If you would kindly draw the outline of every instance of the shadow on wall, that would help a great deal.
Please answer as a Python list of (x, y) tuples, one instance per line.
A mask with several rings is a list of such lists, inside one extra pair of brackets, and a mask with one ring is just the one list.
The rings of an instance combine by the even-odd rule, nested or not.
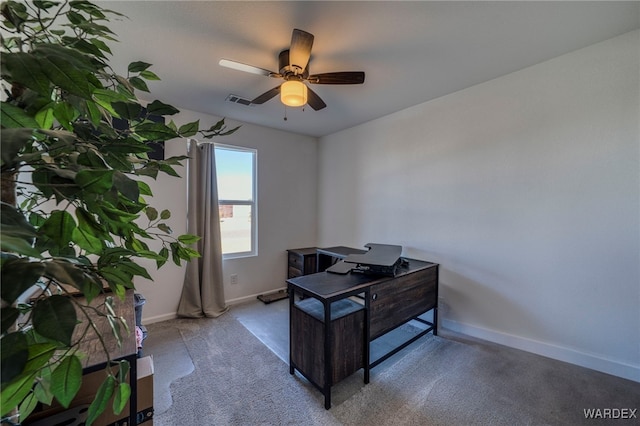
[[(482, 282), (471, 278), (457, 271), (440, 266), (440, 296), (445, 307), (444, 318), (457, 324), (462, 327), (471, 327), (501, 334), (506, 337), (513, 336), (519, 338), (530, 338), (536, 334), (536, 330), (540, 325), (530, 311), (534, 308), (530, 305), (524, 306), (516, 300), (511, 299), (488, 284), (505, 283), (505, 280), (499, 279)], [(483, 273), (478, 274), (482, 276), (487, 276)]]
[[(450, 326), (457, 326), (461, 332), (470, 328), (501, 334), (507, 338), (511, 335), (518, 338), (532, 338), (541, 326), (538, 320), (530, 313), (536, 308), (522, 301), (507, 297), (509, 293), (513, 295), (518, 284), (505, 277), (497, 275), (495, 270), (469, 265), (456, 261), (441, 253), (430, 252), (411, 247), (405, 247), (403, 255), (407, 257), (439, 263), (439, 313), (441, 324), (448, 321)], [(500, 291), (501, 286), (506, 292)]]

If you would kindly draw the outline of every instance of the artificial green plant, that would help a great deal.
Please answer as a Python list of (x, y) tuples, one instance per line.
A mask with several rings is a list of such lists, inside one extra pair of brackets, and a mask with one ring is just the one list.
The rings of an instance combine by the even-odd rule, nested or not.
[[(79, 346), (86, 331), (95, 327), (89, 314), (106, 317), (119, 340), (134, 327), (115, 314), (112, 302), (134, 287), (135, 277), (152, 278), (140, 262), (152, 258), (159, 268), (169, 260), (178, 265), (199, 255), (189, 246), (199, 238), (192, 235), (173, 236), (166, 221), (171, 216), (168, 210), (159, 212), (149, 204), (153, 191), (140, 177), (156, 178), (160, 173), (177, 176), (176, 168), (186, 156), (155, 160), (148, 159), (149, 141), (161, 142), (200, 134), (204, 139), (232, 133), (222, 120), (207, 130), (200, 130), (198, 121), (182, 125), (150, 121), (149, 116), (169, 117), (180, 111), (156, 99), (143, 106), (135, 92), (149, 92), (147, 81), (160, 80), (145, 62), (132, 62), (123, 76), (109, 66), (110, 43), (117, 40), (107, 24), (123, 15), (87, 1), (57, 1), (5, 2), (1, 4), (2, 22), (1, 78), (4, 95), (1, 104), (1, 172), (2, 176), (1, 231), (1, 414), (4, 421), (22, 422), (39, 402), (50, 404), (54, 398), (63, 406), (68, 406), (80, 387), (82, 374)], [(111, 362), (106, 369), (104, 381), (88, 412), (87, 426), (105, 409), (121, 412), (131, 394), (126, 378), (129, 367), (126, 362)], [(89, 303), (106, 288), (110, 291), (105, 303), (97, 307)], [(114, 127), (114, 118), (127, 122), (124, 131)], [(68, 297), (72, 291), (82, 292), (84, 298)]]

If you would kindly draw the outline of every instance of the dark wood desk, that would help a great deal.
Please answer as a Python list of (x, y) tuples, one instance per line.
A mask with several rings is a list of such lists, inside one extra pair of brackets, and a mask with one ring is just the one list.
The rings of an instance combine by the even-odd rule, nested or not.
[[(427, 333), (437, 334), (438, 264), (408, 258), (408, 265), (401, 266), (395, 277), (367, 275), (353, 272), (345, 275), (323, 272), (294, 278), (287, 280), (290, 305), (290, 374), (298, 371), (324, 393), (326, 410), (331, 407), (331, 386), (346, 375), (364, 367), (364, 382), (368, 384), (371, 369)], [(370, 345), (372, 341), (411, 320), (416, 320), (426, 324), (427, 328), (409, 340), (374, 361), (370, 361)], [(362, 346), (361, 359), (342, 359), (340, 353), (344, 348), (344, 342), (357, 342)], [(296, 293), (316, 299), (322, 306), (322, 313), (309, 313), (307, 307), (296, 301)], [(320, 326), (323, 338), (311, 340), (304, 337)], [(433, 322), (426, 321), (417, 317), (433, 309)], [(321, 363), (316, 359), (309, 361), (309, 353), (322, 351)], [(360, 310), (350, 298), (357, 295), (362, 298)], [(357, 349), (346, 352), (355, 357), (359, 357)], [(333, 322), (332, 318), (335, 314), (340, 321)], [(348, 370), (338, 371), (345, 365), (349, 366)], [(323, 347), (317, 347), (321, 341)], [(310, 344), (316, 347), (304, 347)]]

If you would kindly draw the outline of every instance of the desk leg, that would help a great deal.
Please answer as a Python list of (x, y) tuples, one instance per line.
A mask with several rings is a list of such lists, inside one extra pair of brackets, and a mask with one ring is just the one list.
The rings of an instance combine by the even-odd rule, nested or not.
[(130, 370), (129, 374), (130, 380), (130, 391), (131, 389), (129, 404), (130, 409), (130, 413), (129, 420), (131, 425), (136, 425), (137, 423), (138, 410), (137, 403), (137, 353), (134, 353), (128, 360), (130, 364)]
[(363, 351), (364, 377), (364, 383), (368, 384), (370, 380), (370, 292), (368, 288), (365, 292), (365, 299), (364, 322)]
[(438, 333), (438, 314), (439, 292), (439, 268), (437, 265), (436, 269), (435, 290), (435, 305), (433, 309), (433, 327), (432, 334), (437, 337)]
[(292, 321), (293, 315), (292, 316), (295, 297), (295, 291), (291, 285), (288, 285), (289, 305), (289, 316), (290, 320), (289, 335), (290, 336), (289, 341), (289, 371), (292, 376), (294, 374), (293, 353), (293, 345), (292, 341), (293, 329), (293, 325)]
[(324, 368), (324, 387), (323, 392), (325, 400), (325, 409), (331, 409), (331, 397), (332, 375), (332, 364), (331, 341), (332, 337), (331, 316), (331, 302), (324, 302)]
[(435, 336), (439, 335), (438, 334), (438, 309), (437, 304), (433, 309), (433, 327), (432, 334)]

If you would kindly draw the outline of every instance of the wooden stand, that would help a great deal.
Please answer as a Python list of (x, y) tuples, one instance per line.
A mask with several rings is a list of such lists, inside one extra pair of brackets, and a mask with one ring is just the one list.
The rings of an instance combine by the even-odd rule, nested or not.
[[(86, 416), (86, 407), (82, 409), (83, 404), (87, 406), (92, 402), (95, 392), (104, 378), (101, 371), (106, 367), (109, 361), (99, 336), (93, 328), (87, 329), (88, 320), (76, 305), (79, 323), (75, 328), (72, 340), (76, 341), (82, 337), (79, 349), (83, 356), (81, 360), (84, 374), (83, 383), (89, 376), (94, 385), (83, 387), (67, 410), (54, 400), (51, 406), (43, 406), (41, 410), (34, 411), (30, 417), (25, 420), (24, 424), (70, 424), (74, 417), (68, 417), (76, 414)], [(129, 400), (128, 425), (136, 425), (138, 413), (138, 391), (137, 348), (135, 333), (135, 313), (134, 290), (127, 290), (124, 300), (120, 300), (116, 295), (111, 293), (101, 294), (92, 300), (91, 306), (97, 307), (105, 302), (106, 297), (112, 296), (114, 300), (113, 306), (116, 316), (124, 318), (130, 330), (129, 334), (122, 328), (122, 342), (118, 344), (107, 318), (97, 314), (89, 309), (91, 319), (99, 332), (108, 351), (111, 361), (127, 360), (130, 366), (129, 377), (129, 384), (131, 388), (131, 395)], [(114, 416), (108, 412), (113, 409), (110, 403), (103, 414), (94, 422), (96, 426), (111, 424), (112, 421), (106, 422), (104, 418), (110, 418)], [(60, 416), (66, 418), (65, 422), (57, 423), (53, 421), (53, 416)], [(97, 371), (98, 375), (90, 375)], [(77, 417), (78, 422), (82, 417)]]

